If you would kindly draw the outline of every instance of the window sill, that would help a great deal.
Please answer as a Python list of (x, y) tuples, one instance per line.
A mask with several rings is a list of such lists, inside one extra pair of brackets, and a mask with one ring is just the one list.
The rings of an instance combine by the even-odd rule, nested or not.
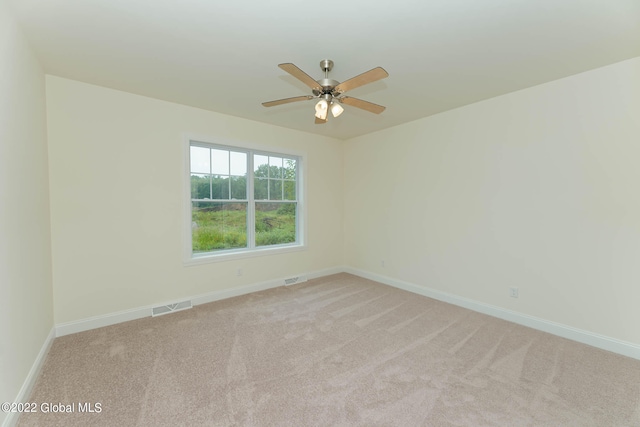
[(194, 255), (190, 258), (183, 261), (183, 266), (190, 266), (206, 264), (255, 257), (281, 254), (306, 250), (306, 246), (301, 244), (299, 245), (287, 245), (253, 249), (254, 250), (240, 250), (236, 251), (230, 250), (223, 253), (212, 253)]

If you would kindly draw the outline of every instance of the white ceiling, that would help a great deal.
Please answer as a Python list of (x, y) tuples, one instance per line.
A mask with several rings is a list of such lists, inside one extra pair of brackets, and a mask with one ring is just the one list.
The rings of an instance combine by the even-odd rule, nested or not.
[[(46, 73), (271, 124), (345, 139), (379, 130), (474, 102), (635, 57), (640, 55), (640, 0), (401, 0), (378, 2), (367, 0), (328, 0), (321, 2), (294, 0), (13, 0), (14, 10)], [(323, 76), (318, 63), (326, 58), (336, 62), (330, 77), (340, 82), (380, 65), (390, 73), (390, 77), (346, 93), (388, 107), (380, 116), (347, 106), (344, 114), (325, 125), (315, 125), (312, 100), (266, 108), (260, 102), (308, 94), (310, 89), (276, 66), (291, 61), (317, 80)]]

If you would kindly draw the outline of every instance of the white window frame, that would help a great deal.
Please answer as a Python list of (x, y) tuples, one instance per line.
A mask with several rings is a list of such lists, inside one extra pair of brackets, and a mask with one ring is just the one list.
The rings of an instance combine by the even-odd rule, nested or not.
[[(184, 136), (184, 171), (183, 175), (184, 187), (184, 232), (184, 239), (183, 264), (188, 265), (193, 265), (259, 256), (285, 253), (306, 250), (306, 205), (304, 201), (306, 191), (305, 178), (305, 153), (286, 150), (248, 143), (240, 143), (233, 141), (219, 139), (213, 140), (206, 138), (194, 136)], [(211, 252), (194, 254), (192, 248), (192, 213), (190, 149), (192, 144), (247, 153), (248, 160), (247, 165), (247, 248), (218, 250)], [(297, 206), (296, 221), (296, 242), (281, 245), (255, 246), (255, 209), (253, 172), (253, 158), (254, 154), (290, 158), (295, 158), (297, 162), (296, 177)], [(263, 201), (277, 203), (279, 201)]]

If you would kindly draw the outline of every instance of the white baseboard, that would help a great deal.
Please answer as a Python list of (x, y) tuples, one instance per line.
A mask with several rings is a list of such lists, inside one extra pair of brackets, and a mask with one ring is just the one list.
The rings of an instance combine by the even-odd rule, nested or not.
[[(30, 395), (42, 369), (47, 354), (52, 344), (55, 337), (55, 328), (52, 328), (46, 338), (18, 394), (12, 402), (26, 402)], [(16, 425), (20, 414), (15, 412), (9, 412), (3, 422), (1, 427), (12, 427)]]
[[(59, 324), (55, 326), (56, 336), (62, 336), (138, 319), (151, 316), (153, 307), (170, 304), (181, 301), (190, 300), (194, 306), (268, 289), (277, 287), (284, 286), (286, 277), (220, 291), (216, 291), (194, 296), (181, 298), (175, 301), (159, 303), (142, 307), (102, 315)], [(303, 276), (309, 279), (316, 278), (345, 271), (344, 267), (336, 267), (308, 273), (296, 274), (292, 274), (291, 277), (298, 276)]]
[[(281, 278), (272, 280), (230, 289), (208, 293), (193, 297), (191, 299), (194, 305), (199, 305), (247, 294), (277, 287), (284, 286), (286, 278)], [(305, 277), (308, 279), (312, 279), (339, 273), (344, 272), (344, 268), (340, 267), (336, 267), (309, 273), (293, 274), (289, 277)]]
[[(309, 273), (293, 274), (289, 277), (299, 276), (311, 279), (344, 272), (372, 280), (417, 294), (445, 302), (555, 335), (605, 350), (640, 360), (640, 345), (601, 335), (558, 323), (513, 311), (411, 283), (350, 267), (335, 267)], [(152, 307), (174, 303), (173, 302), (157, 304), (56, 325), (55, 330), (55, 336), (62, 336), (137, 319), (151, 316)], [(190, 297), (181, 298), (180, 302), (190, 298), (194, 306), (282, 286), (286, 278), (276, 279), (224, 290), (211, 292)]]
[(345, 267), (344, 271), (354, 275), (372, 280), (417, 294), (445, 302), (515, 323), (605, 350), (640, 360), (640, 345), (605, 336), (521, 313), (436, 290), (350, 267)]
[(56, 331), (56, 336), (59, 337), (84, 331), (112, 325), (128, 321), (151, 316), (152, 305), (151, 306), (143, 307), (111, 313), (59, 324), (55, 325)]

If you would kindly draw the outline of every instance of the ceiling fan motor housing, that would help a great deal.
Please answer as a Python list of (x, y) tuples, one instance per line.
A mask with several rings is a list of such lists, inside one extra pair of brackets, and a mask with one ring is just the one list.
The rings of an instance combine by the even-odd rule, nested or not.
[(317, 80), (318, 84), (322, 87), (322, 91), (314, 90), (313, 92), (316, 96), (320, 95), (324, 93), (331, 93), (333, 90), (340, 82), (337, 81), (332, 79), (324, 78), (325, 79), (321, 79)]

